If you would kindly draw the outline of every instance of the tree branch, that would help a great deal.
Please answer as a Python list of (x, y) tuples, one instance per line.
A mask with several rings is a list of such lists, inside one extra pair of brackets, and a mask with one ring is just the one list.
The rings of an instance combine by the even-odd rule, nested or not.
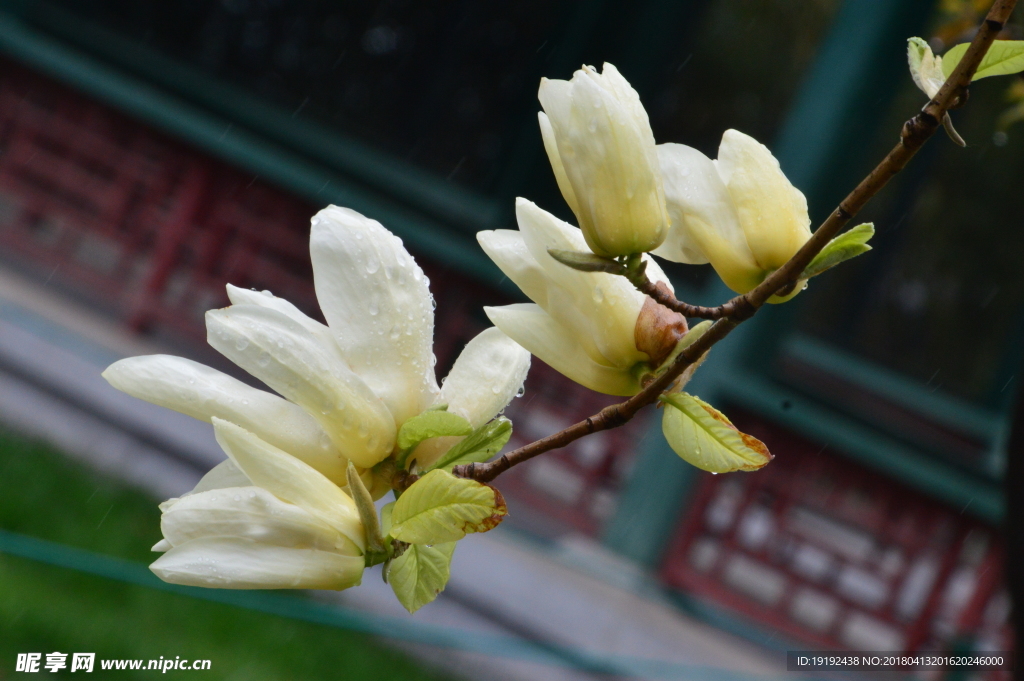
[(678, 355), (666, 372), (628, 400), (605, 408), (596, 414), (559, 432), (519, 448), (487, 463), (456, 466), (453, 473), (487, 483), (512, 467), (548, 451), (563, 447), (587, 435), (620, 426), (632, 419), (642, 408), (652, 403), (688, 368), (743, 321), (751, 316), (773, 295), (795, 285), (804, 269), (824, 247), (907, 163), (940, 126), (946, 112), (966, 100), (967, 88), (980, 62), (1012, 13), (1017, 0), (996, 0), (961, 61), (932, 100), (919, 113), (904, 124), (898, 143), (837, 207), (792, 258), (751, 291), (715, 308), (704, 308), (679, 302), (665, 290), (659, 290), (643, 276), (641, 291), (673, 310), (688, 316), (718, 319), (704, 335)]

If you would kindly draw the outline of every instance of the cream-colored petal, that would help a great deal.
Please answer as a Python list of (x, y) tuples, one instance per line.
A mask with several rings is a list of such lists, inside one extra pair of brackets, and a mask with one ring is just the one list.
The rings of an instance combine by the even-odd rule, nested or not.
[[(497, 328), (492, 327), (480, 333), (465, 346), (442, 385), (439, 402), (448, 405), (448, 411), (464, 417), (476, 428), (483, 425), (499, 414), (522, 389), (530, 366), (530, 353)], [(421, 467), (428, 465), (464, 438), (460, 437), (441, 437), (428, 439), (415, 450), (413, 457)]]
[(544, 270), (530, 253), (526, 245), (521, 232), (513, 230), (492, 230), (477, 232), (477, 240), (483, 250), (501, 270), (510, 279), (534, 302), (545, 308), (547, 304), (549, 283)]
[[(634, 333), (636, 321), (645, 299), (625, 278), (610, 274), (580, 272), (557, 262), (548, 253), (549, 249), (584, 251), (588, 250), (579, 230), (567, 224), (525, 199), (519, 198), (516, 203), (517, 220), (527, 248), (560, 292), (549, 288), (546, 311), (563, 324), (579, 334), (580, 343), (585, 347), (592, 343), (608, 365), (625, 368), (647, 358), (635, 348)], [(587, 352), (591, 359), (598, 361), (593, 352)]]
[(512, 339), (560, 373), (590, 389), (607, 394), (624, 396), (636, 394), (641, 387), (628, 369), (618, 369), (598, 364), (589, 358), (575, 338), (542, 309), (534, 304), (516, 304), (499, 307), (485, 307), (484, 311), (492, 322)]
[(305, 548), (336, 552), (352, 556), (361, 556), (362, 552), (358, 546), (331, 526), (316, 518), (299, 506), (282, 501), (265, 489), (253, 486), (205, 491), (184, 497), (161, 515), (161, 532), (172, 546), (179, 546), (189, 541), (209, 537), (240, 537), (270, 545), (293, 548)]
[(745, 293), (763, 280), (764, 272), (751, 253), (734, 207), (731, 195), (719, 175), (714, 163), (698, 150), (679, 144), (658, 145), (658, 151), (672, 226), (668, 239), (654, 254), (671, 260), (696, 264), (709, 261), (726, 284), (735, 291)]
[(235, 589), (284, 589), (288, 588), (340, 590), (360, 584), (365, 558), (345, 555), (330, 551), (289, 548), (267, 545), (248, 539), (236, 537), (212, 537), (189, 541), (168, 551), (149, 567), (162, 581), (183, 585)]
[(734, 130), (727, 130), (723, 135), (717, 159), (717, 168), (728, 190), (751, 252), (760, 267), (767, 271), (779, 268), (810, 238), (810, 220), (805, 196), (790, 183), (783, 173), (778, 162), (767, 148), (749, 136)]
[(306, 328), (277, 310), (249, 305), (237, 305), (207, 313), (208, 343), (217, 350), (288, 399), (305, 409), (320, 425), (340, 452), (359, 466), (371, 467), (391, 454), (396, 433), (395, 423), (387, 408), (359, 377), (337, 359), (331, 350), (324, 348)]
[(207, 472), (191, 492), (184, 496), (192, 495), (213, 490), (241, 487), (250, 487), (252, 483), (232, 460), (228, 458)]
[(493, 418), (506, 407), (522, 388), (530, 366), (530, 353), (499, 329), (491, 326), (472, 339), (461, 352), (441, 387), (440, 402), (448, 404), (448, 411), (458, 414), (469, 420), (473, 427), (479, 427)]
[(920, 38), (915, 37), (908, 40), (908, 60), (912, 76), (915, 83), (929, 98), (934, 98), (945, 81), (945, 77), (942, 71), (942, 57), (935, 55), (927, 42)]
[(162, 539), (154, 545), (151, 549), (151, 551), (156, 552), (165, 552), (171, 549), (172, 545), (166, 539)]
[(651, 255), (644, 253), (643, 260), (646, 264), (646, 272), (648, 279), (654, 283), (664, 283), (670, 291), (674, 293), (674, 286), (660, 265)]
[(261, 292), (250, 289), (242, 289), (227, 283), (227, 292), (229, 299), (233, 305), (255, 305), (276, 310), (284, 314), (304, 327), (325, 347), (335, 353), (341, 362), (347, 363), (329, 327), (310, 317), (297, 308), (294, 304), (282, 298), (276, 297), (268, 289)]
[(321, 474), (297, 459), (261, 440), (251, 433), (229, 422), (214, 418), (213, 424), (218, 443), (254, 485), (264, 488), (283, 501), (297, 505), (318, 519), (333, 527), (363, 550), (365, 546), (365, 537), (355, 504), (347, 494)]
[(549, 119), (542, 110), (538, 115), (539, 125), (545, 150), (548, 156), (558, 186), (564, 198), (574, 213), (579, 213), (579, 208), (574, 191), (565, 171), (559, 152), (553, 128)]
[(321, 211), (313, 218), (310, 245), (316, 291), (323, 313), (349, 365), (383, 401), (399, 425), (432, 404), (438, 392), (433, 366), (433, 308), (427, 278), (397, 238), (377, 222), (348, 209), (332, 206)]
[(103, 377), (114, 387), (130, 395), (207, 422), (216, 417), (233, 422), (256, 434), (261, 438), (301, 459), (334, 480), (344, 481), (346, 461), (315, 419), (302, 408), (274, 394), (251, 387), (228, 375), (188, 359), (166, 355), (152, 355), (127, 358), (114, 363), (103, 373)]

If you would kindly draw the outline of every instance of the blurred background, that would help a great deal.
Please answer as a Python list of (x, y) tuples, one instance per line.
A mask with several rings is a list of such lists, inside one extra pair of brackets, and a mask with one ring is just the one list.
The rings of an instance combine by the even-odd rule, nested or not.
[[(200, 0), (147, 4), (122, 0), (0, 0), (0, 678), (13, 677), (18, 652), (95, 652), (99, 658), (207, 658), (212, 679), (479, 679), (758, 678), (785, 675), (784, 650), (1011, 650), (1011, 576), (1004, 563), (1022, 545), (1017, 494), (1015, 408), (1024, 334), (1021, 194), (1024, 180), (1024, 79), (983, 80), (954, 119), (966, 150), (938, 135), (858, 219), (876, 223), (875, 251), (822, 277), (790, 304), (766, 310), (717, 347), (690, 387), (772, 448), (775, 462), (758, 473), (710, 476), (684, 464), (663, 441), (653, 414), (520, 467), (499, 480), (513, 514), (497, 531), (460, 543), (449, 590), (414, 617), (406, 616), (374, 573), (340, 596), (232, 593), (163, 587), (143, 566), (159, 536), (156, 501), (184, 492), (222, 457), (208, 426), (119, 395), (98, 378), (103, 367), (124, 356), (169, 351), (238, 373), (204, 344), (203, 312), (227, 304), (224, 283), (270, 290), (318, 317), (308, 256), (309, 217), (329, 202), (360, 210), (399, 234), (430, 277), (437, 304), (436, 349), (441, 377), (465, 342), (487, 325), (480, 306), (519, 301), (521, 296), (474, 243), (476, 230), (514, 227), (513, 198), (522, 195), (569, 220), (536, 129), (538, 78), (568, 78), (581, 63), (614, 62), (642, 95), (658, 142), (683, 142), (714, 157), (722, 131), (733, 126), (768, 144), (808, 201), (816, 225), (897, 140), (900, 125), (925, 103), (906, 70), (905, 38), (922, 34), (938, 52), (970, 37), (987, 4), (966, 0), (523, 0), (515, 2)], [(608, 403), (534, 361), (525, 396), (509, 407), (519, 445), (555, 431)], [(711, 305), (730, 295), (707, 267), (670, 267), (680, 298)]]

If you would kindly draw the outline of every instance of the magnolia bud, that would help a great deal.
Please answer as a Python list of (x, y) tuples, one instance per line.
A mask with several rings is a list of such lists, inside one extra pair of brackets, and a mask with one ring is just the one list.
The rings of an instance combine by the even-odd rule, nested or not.
[(545, 111), (538, 114), (545, 147), (562, 194), (576, 215), (588, 245), (595, 254), (611, 257), (647, 252), (659, 246), (667, 234), (668, 220), (656, 149), (648, 118), (636, 92), (614, 67), (606, 62), (603, 74), (588, 66), (576, 71), (571, 81), (542, 79), (538, 97)]

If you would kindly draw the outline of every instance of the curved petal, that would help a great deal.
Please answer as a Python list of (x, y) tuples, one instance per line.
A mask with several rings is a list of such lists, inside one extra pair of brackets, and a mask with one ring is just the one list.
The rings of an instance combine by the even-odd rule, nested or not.
[(619, 369), (597, 364), (583, 350), (573, 335), (569, 333), (541, 308), (534, 304), (516, 304), (499, 307), (485, 307), (484, 311), (492, 322), (512, 339), (560, 373), (586, 387), (601, 393), (624, 396), (633, 395), (641, 389), (629, 369)]
[(548, 306), (548, 280), (544, 270), (528, 250), (521, 232), (513, 230), (491, 230), (476, 233), (478, 242), (487, 255), (532, 301), (544, 307)]
[(380, 399), (346, 366), (337, 361), (332, 352), (322, 346), (306, 328), (277, 310), (249, 305), (238, 305), (207, 312), (208, 343), (251, 374), (264, 382), (289, 400), (304, 408), (320, 425), (340, 452), (361, 467), (371, 467), (388, 456), (393, 448), (396, 429), (392, 416)]
[(297, 549), (266, 545), (249, 539), (233, 537), (213, 537), (193, 540), (171, 549), (151, 565), (150, 569), (162, 580), (169, 583), (194, 586), (239, 589), (268, 589), (291, 588), (340, 590), (360, 584), (365, 558), (314, 549)]
[(431, 405), (438, 392), (433, 366), (433, 307), (427, 279), (398, 239), (377, 222), (348, 209), (331, 206), (313, 217), (310, 245), (316, 291), (324, 315), (349, 365), (387, 406), (398, 425)]
[[(468, 343), (460, 354), (442, 386), (439, 401), (448, 404), (448, 411), (464, 417), (476, 428), (486, 423), (500, 413), (521, 390), (530, 366), (530, 353), (497, 328), (492, 327), (480, 333)], [(416, 449), (414, 456), (421, 466), (429, 465), (463, 438), (459, 437), (441, 437), (428, 439)]]
[(361, 556), (362, 552), (358, 546), (331, 526), (315, 518), (300, 507), (283, 501), (260, 487), (249, 486), (207, 491), (183, 498), (164, 512), (161, 518), (161, 529), (165, 539), (174, 547), (192, 540), (209, 537), (239, 537), (269, 545), (293, 548), (309, 548), (336, 552), (351, 556)]
[(546, 114), (542, 110), (538, 115), (539, 125), (545, 150), (548, 156), (558, 186), (564, 198), (574, 214), (579, 214), (579, 206), (574, 191), (565, 171), (558, 149), (554, 131), (551, 122)]
[(213, 424), (218, 443), (254, 485), (262, 487), (283, 501), (299, 506), (316, 518), (336, 529), (362, 550), (365, 548), (365, 536), (355, 503), (336, 485), (306, 464), (261, 440), (251, 433), (229, 422), (214, 418)]
[(665, 184), (667, 203), (672, 220), (672, 228), (666, 242), (654, 254), (679, 262), (699, 263), (710, 262), (724, 282), (735, 291), (745, 292), (761, 281), (764, 273), (751, 252), (733, 205), (732, 199), (713, 162), (698, 150), (679, 144), (664, 144), (657, 147)]
[(253, 484), (229, 457), (207, 472), (191, 492), (184, 496), (192, 495), (214, 490), (241, 487), (248, 487)]
[(294, 455), (336, 482), (344, 482), (347, 459), (341, 456), (323, 429), (307, 411), (276, 395), (251, 387), (228, 375), (188, 359), (166, 355), (153, 355), (127, 358), (114, 363), (103, 373), (103, 377), (114, 387), (130, 395), (207, 422), (216, 417), (238, 424), (269, 443)]
[(727, 130), (723, 135), (718, 154), (717, 168), (729, 192), (748, 245), (755, 259), (763, 270), (773, 270), (782, 266), (810, 237), (810, 221), (806, 199), (803, 194), (790, 183), (783, 173), (778, 162), (767, 148), (749, 136), (734, 130)]
[(254, 305), (273, 309), (284, 314), (304, 327), (320, 342), (323, 347), (328, 348), (335, 353), (341, 362), (347, 363), (329, 327), (315, 320), (304, 313), (293, 304), (285, 299), (274, 296), (269, 290), (259, 291), (252, 289), (242, 289), (227, 283), (226, 288), (229, 299), (232, 305)]
[[(549, 304), (545, 309), (560, 322), (582, 334), (588, 334), (593, 343), (609, 364), (618, 367), (629, 367), (647, 357), (636, 349), (634, 341), (634, 328), (645, 297), (622, 277), (603, 273), (587, 273), (574, 270), (554, 260), (548, 253), (548, 249), (589, 251), (579, 230), (565, 223), (526, 199), (518, 198), (516, 204), (517, 219), (527, 248), (549, 277), (572, 301), (568, 305), (553, 301), (554, 293), (549, 287)], [(576, 311), (587, 326), (580, 326), (580, 319), (561, 317), (569, 311), (568, 307)]]

